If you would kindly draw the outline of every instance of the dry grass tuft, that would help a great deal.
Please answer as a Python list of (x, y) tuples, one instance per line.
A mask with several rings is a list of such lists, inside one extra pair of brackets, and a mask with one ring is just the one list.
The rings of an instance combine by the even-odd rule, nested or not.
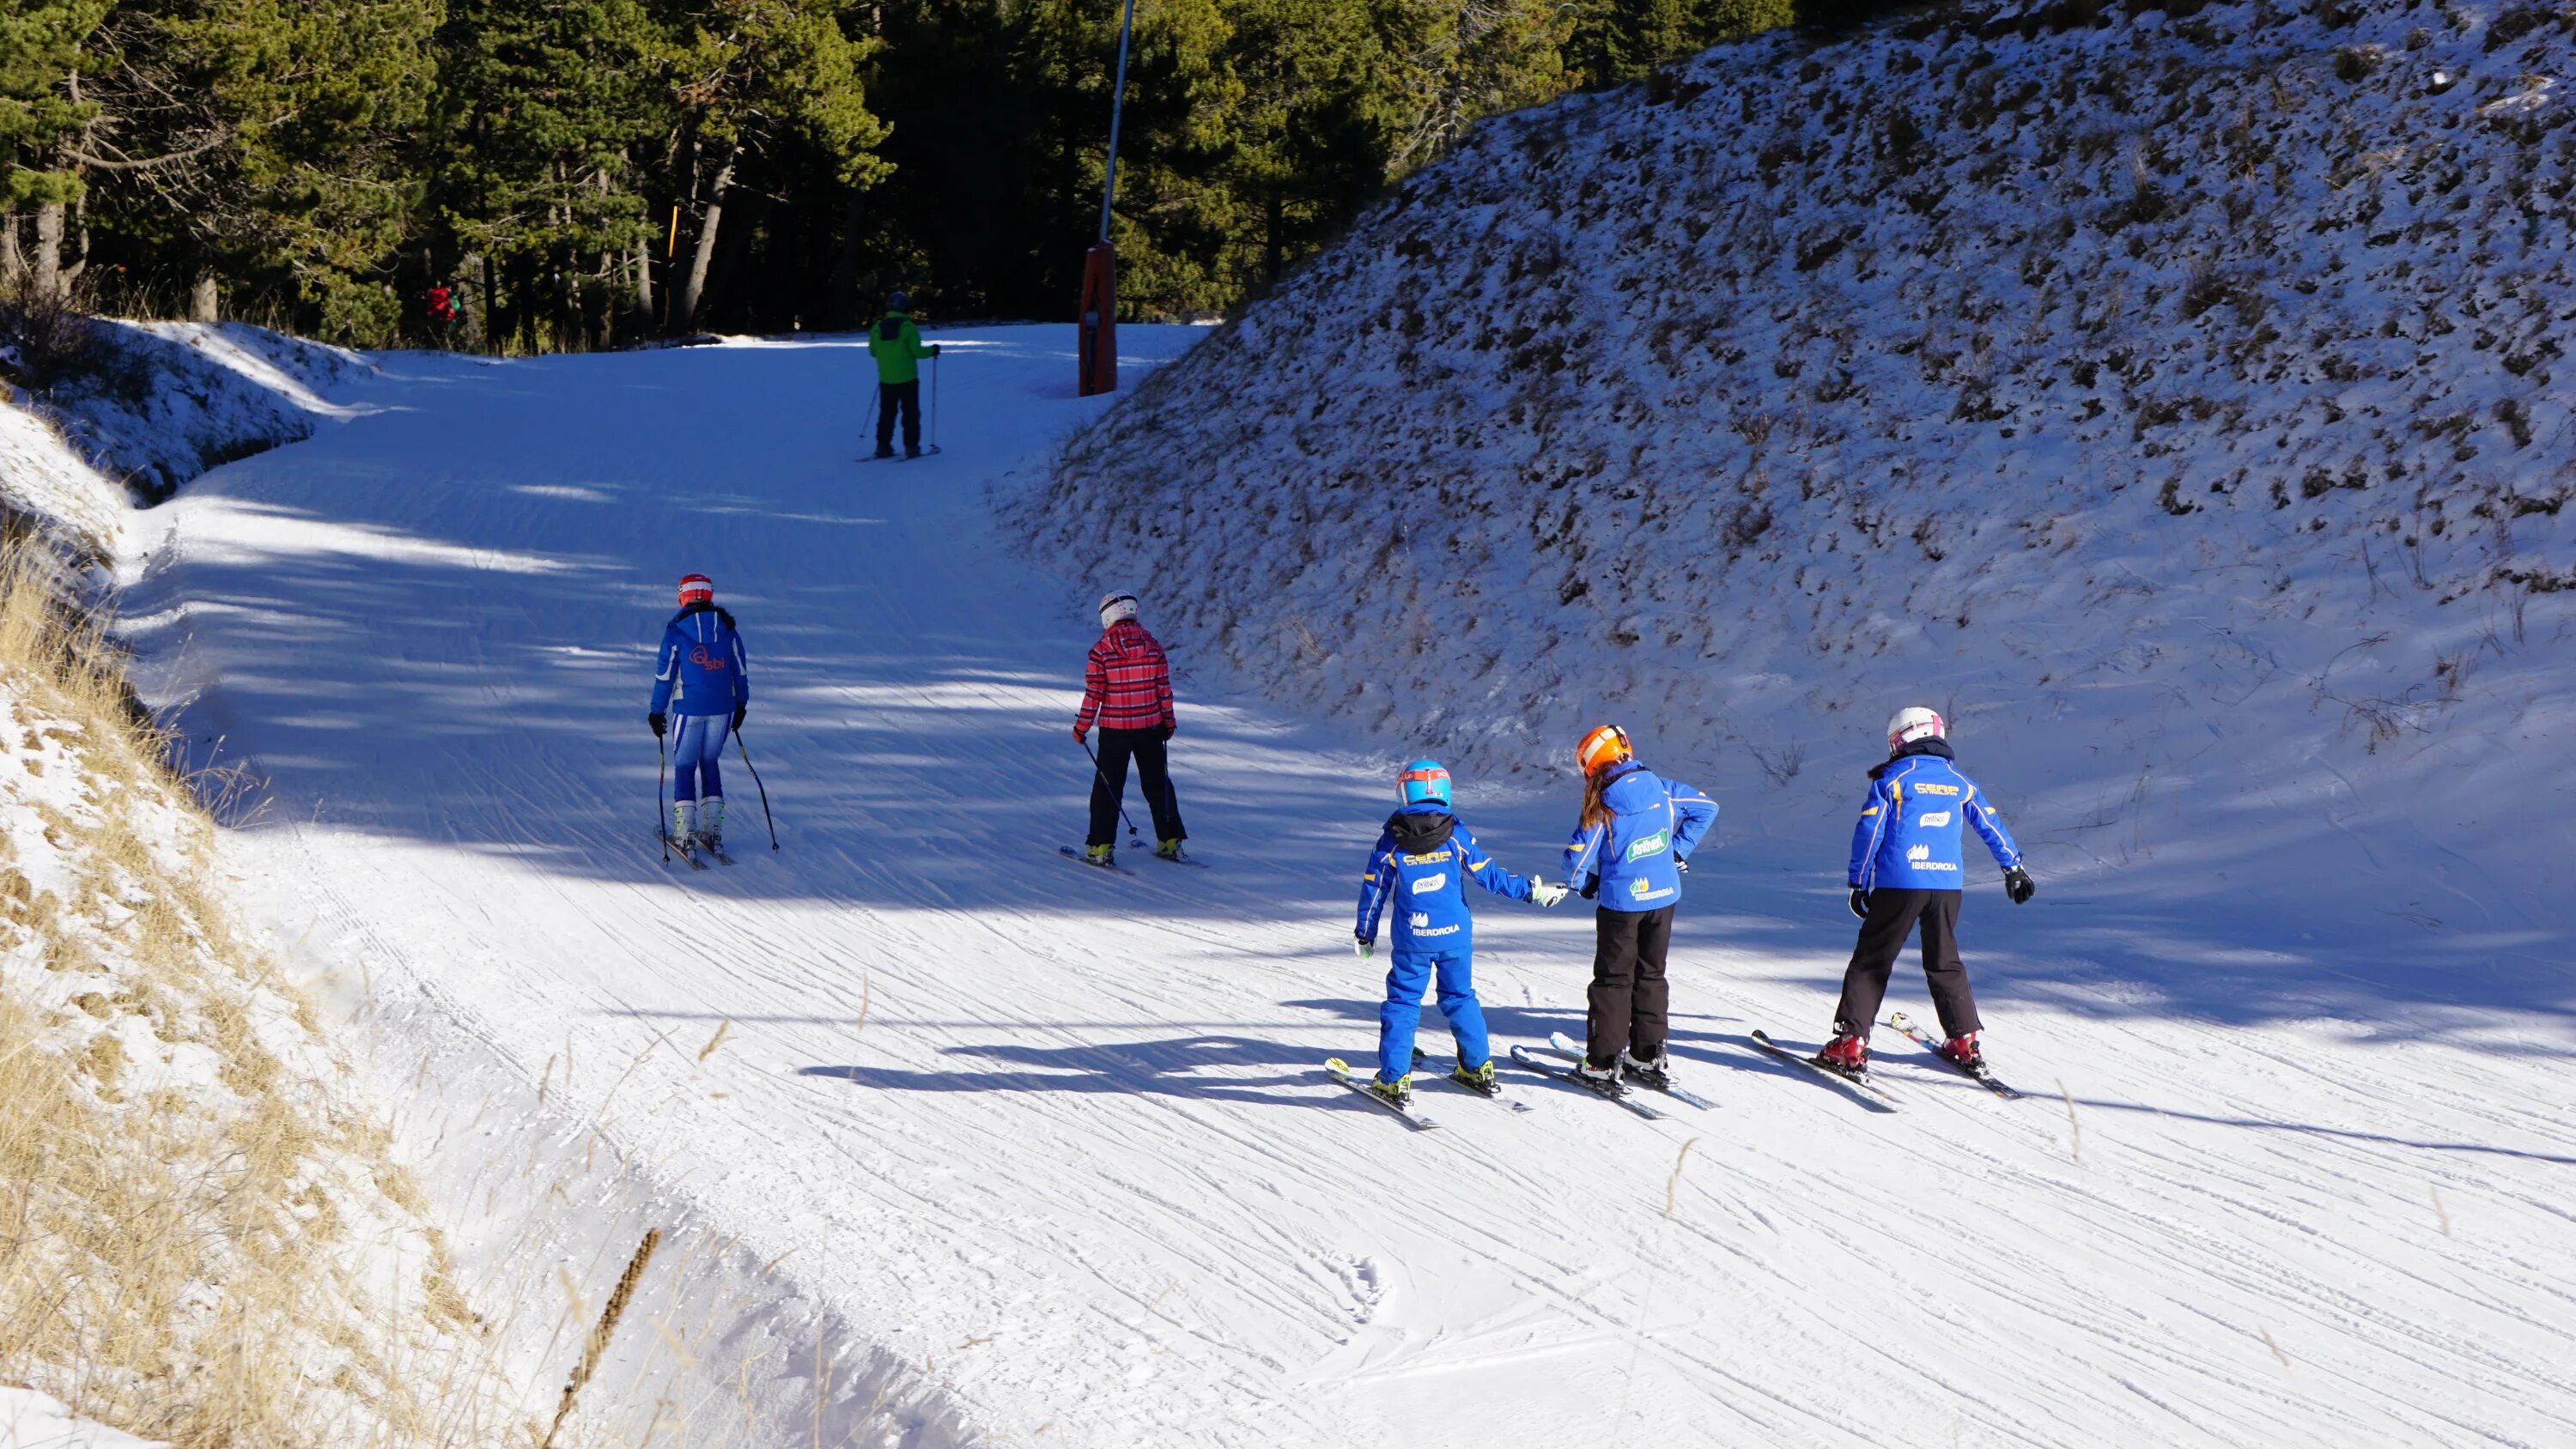
[(489, 1445), (526, 1432), (489, 1409), (483, 1337), (381, 1127), (351, 1105), (338, 1083), (344, 1069), (311, 1030), (312, 1014), (218, 904), (212, 819), (167, 766), (167, 743), (135, 706), (102, 623), (61, 605), (58, 563), (32, 540), (0, 552), (0, 828), (0, 1129), (0, 1380), (42, 1387), (89, 1416), (183, 1449), (244, 1445)]

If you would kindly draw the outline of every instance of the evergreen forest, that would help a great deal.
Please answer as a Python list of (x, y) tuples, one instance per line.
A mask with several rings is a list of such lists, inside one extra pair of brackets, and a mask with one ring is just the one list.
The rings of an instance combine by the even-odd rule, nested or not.
[[(843, 328), (865, 322), (890, 287), (909, 287), (923, 313), (946, 319), (1068, 317), (1098, 221), (1121, 18), (1120, 0), (0, 0), (0, 293), (134, 316), (249, 320), (351, 345), (437, 344), (502, 352), (584, 350), (697, 332)], [(1260, 291), (1478, 117), (1646, 74), (1657, 61), (1798, 18), (1776, 0), (1137, 0), (1112, 227), (1127, 317), (1220, 313)]]

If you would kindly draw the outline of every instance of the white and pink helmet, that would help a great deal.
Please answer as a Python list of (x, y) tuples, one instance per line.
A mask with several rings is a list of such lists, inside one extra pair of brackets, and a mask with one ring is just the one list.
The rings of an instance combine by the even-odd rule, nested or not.
[(1945, 738), (1946, 725), (1941, 715), (1928, 707), (1912, 706), (1898, 710), (1889, 720), (1887, 726), (1887, 741), (1891, 752), (1900, 749), (1906, 744), (1922, 738)]
[(691, 573), (681, 579), (678, 586), (678, 601), (684, 605), (694, 602), (713, 602), (713, 589), (711, 579), (701, 574)]

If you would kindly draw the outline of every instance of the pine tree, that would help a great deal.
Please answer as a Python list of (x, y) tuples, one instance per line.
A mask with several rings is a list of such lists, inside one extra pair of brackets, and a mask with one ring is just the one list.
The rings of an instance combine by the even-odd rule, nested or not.
[[(14, 0), (0, 15), (0, 270), (12, 284), (24, 277), (38, 294), (51, 299), (68, 281), (62, 270), (62, 243), (67, 210), (82, 199), (85, 187), (74, 165), (79, 133), (96, 118), (97, 107), (81, 96), (80, 78), (85, 46), (108, 12), (107, 0)], [(19, 212), (31, 208), (36, 219), (32, 264), (20, 251)]]

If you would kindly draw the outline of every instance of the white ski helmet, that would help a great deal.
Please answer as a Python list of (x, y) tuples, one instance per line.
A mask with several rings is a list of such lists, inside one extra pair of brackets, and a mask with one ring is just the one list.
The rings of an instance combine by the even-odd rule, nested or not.
[(1138, 602), (1134, 594), (1121, 591), (1114, 591), (1103, 596), (1098, 607), (1101, 626), (1106, 629), (1123, 620), (1132, 620), (1138, 616)]
[(1887, 740), (1889, 748), (1894, 751), (1915, 740), (1925, 738), (1945, 738), (1946, 726), (1938, 712), (1927, 707), (1912, 706), (1898, 710), (1889, 720), (1887, 726)]

